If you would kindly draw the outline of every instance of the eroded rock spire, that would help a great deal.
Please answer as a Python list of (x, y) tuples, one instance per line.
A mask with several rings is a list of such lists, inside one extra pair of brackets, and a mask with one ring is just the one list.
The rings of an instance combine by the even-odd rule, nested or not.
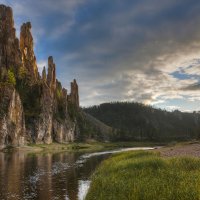
[(71, 84), (71, 94), (67, 96), (67, 90), (63, 88), (60, 82), (56, 80), (56, 66), (51, 55), (48, 59), (48, 70), (44, 66), (42, 73), (42, 78), (39, 73), (34, 52), (34, 43), (31, 31), (31, 23), (29, 22), (25, 23), (21, 26), (20, 41), (16, 38), (12, 9), (3, 5), (0, 5), (0, 85), (0, 149), (5, 147), (8, 145), (23, 145), (28, 142), (31, 143), (45, 143), (49, 144), (53, 141), (60, 142), (60, 143), (65, 142), (74, 141), (77, 130), (78, 123), (72, 113), (73, 109), (67, 109), (70, 102), (78, 108), (79, 104), (78, 86), (75, 79)]
[(69, 101), (78, 108), (79, 108), (79, 98), (78, 85), (76, 81), (76, 79), (74, 79), (72, 83), (71, 81), (71, 92), (69, 96)]
[(36, 81), (38, 78), (38, 70), (36, 62), (36, 58), (34, 53), (34, 49), (33, 44), (34, 46), (33, 38), (31, 32), (31, 24), (30, 22), (26, 22), (28, 23), (24, 23), (21, 27), (20, 38), (20, 48), (22, 55), (22, 62), (26, 69), (27, 69), (28, 73), (29, 76), (32, 81)]
[(21, 65), (21, 54), (19, 48), (19, 41), (16, 37), (16, 31), (14, 27), (13, 13), (11, 8), (3, 5), (0, 5), (0, 68), (12, 69), (13, 70), (17, 71), (17, 70)]
[(46, 82), (47, 80), (46, 69), (44, 65), (42, 73), (42, 78), (43, 82)]
[(55, 91), (56, 87), (56, 67), (54, 63), (53, 58), (51, 55), (48, 59), (48, 72), (47, 79), (47, 83), (51, 90), (51, 94), (52, 93)]

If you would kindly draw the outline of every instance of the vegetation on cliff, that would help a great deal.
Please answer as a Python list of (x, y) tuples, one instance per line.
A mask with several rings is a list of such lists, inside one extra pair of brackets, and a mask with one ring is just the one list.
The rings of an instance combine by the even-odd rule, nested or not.
[[(74, 106), (76, 112), (79, 112), (79, 103), (78, 86), (75, 79), (71, 84), (71, 92), (68, 94), (66, 89), (62, 87), (61, 83), (56, 80), (56, 66), (51, 55), (48, 59), (48, 73), (46, 73), (45, 67), (41, 77), (38, 71), (36, 57), (34, 51), (34, 42), (31, 31), (31, 22), (23, 23), (20, 32), (20, 40), (16, 36), (16, 31), (14, 25), (13, 13), (11, 8), (0, 4), (0, 87), (1, 91), (0, 107), (2, 107), (1, 111), (0, 128), (0, 148), (8, 146), (8, 137), (9, 139), (9, 145), (22, 145), (26, 143), (52, 143), (53, 141), (60, 142), (67, 142), (74, 141), (77, 123), (75, 118), (70, 117), (68, 110), (69, 104)], [(20, 130), (23, 133), (23, 137), (18, 137), (20, 134)], [(13, 116), (17, 117), (21, 123), (21, 125)], [(16, 141), (17, 138), (24, 141)], [(11, 108), (15, 110), (14, 114)], [(12, 131), (10, 128), (12, 124)]]
[[(38, 71), (37, 60), (34, 51), (34, 40), (31, 31), (32, 26), (30, 22), (23, 23), (20, 30), (20, 38), (16, 38), (16, 30), (14, 26), (14, 22), (12, 9), (4, 5), (0, 5), (0, 86), (0, 90), (2, 90), (0, 102), (1, 111), (0, 128), (0, 149), (8, 145), (7, 138), (9, 138), (9, 145), (22, 145), (26, 143), (44, 143), (49, 144), (53, 142), (64, 143), (71, 142), (77, 140), (85, 140), (89, 138), (100, 139), (104, 139), (99, 135), (103, 134), (102, 123), (100, 128), (98, 127), (97, 123), (93, 125), (89, 119), (84, 113), (79, 106), (79, 90), (78, 85), (75, 79), (71, 82), (71, 89), (69, 93), (56, 78), (56, 66), (52, 56), (49, 56), (47, 70), (44, 66), (41, 76)], [(16, 108), (16, 113), (21, 105), (22, 107), (21, 112), (15, 114), (22, 123), (17, 125), (13, 119), (9, 108)], [(19, 137), (23, 142), (15, 141), (20, 131), (23, 132), (23, 137)], [(13, 130), (9, 130), (12, 123)], [(17, 102), (15, 98), (12, 100), (13, 97), (17, 97)]]

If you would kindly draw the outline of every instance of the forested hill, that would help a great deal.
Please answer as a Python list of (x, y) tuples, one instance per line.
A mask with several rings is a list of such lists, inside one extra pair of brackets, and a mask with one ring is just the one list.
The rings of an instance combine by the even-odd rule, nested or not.
[(185, 139), (198, 138), (200, 135), (200, 113), (195, 112), (191, 113), (186, 113), (178, 111), (169, 112), (165, 110), (158, 109), (138, 103), (130, 102), (118, 102), (114, 103), (105, 103), (98, 106), (93, 106), (88, 108), (84, 108), (84, 111), (88, 113), (103, 122), (109, 126), (113, 127), (113, 134), (114, 132), (113, 140), (158, 140), (162, 141), (165, 140), (181, 140)]

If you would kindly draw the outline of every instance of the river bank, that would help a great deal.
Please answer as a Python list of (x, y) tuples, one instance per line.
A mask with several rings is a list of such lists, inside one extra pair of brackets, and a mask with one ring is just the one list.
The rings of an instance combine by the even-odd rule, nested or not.
[(90, 141), (92, 142), (79, 143), (75, 143), (61, 144), (57, 143), (47, 144), (32, 144), (25, 146), (21, 147), (17, 147), (13, 148), (12, 147), (3, 149), (3, 152), (11, 152), (15, 151), (32, 153), (36, 153), (55, 152), (61, 152), (68, 151), (72, 152), (76, 151), (87, 152), (101, 151), (108, 150), (123, 148), (142, 147), (148, 147), (161, 146), (165, 145), (164, 143), (146, 142), (100, 142)]
[[(48, 149), (36, 152), (32, 152), (31, 148), (35, 148), (37, 147), (24, 147), (26, 149), (16, 150), (18, 149), (11, 150), (7, 153), (0, 152), (0, 200), (10, 200), (14, 199), (19, 200), (25, 200), (29, 199), (36, 200), (52, 199), (79, 200), (84, 200), (91, 183), (91, 176), (102, 161), (108, 159), (112, 155), (121, 152), (140, 149), (141, 150), (153, 149), (153, 147), (136, 147), (142, 143), (133, 144), (135, 143), (123, 144), (124, 143), (113, 144), (100, 144), (98, 143), (90, 148), (74, 150), (64, 150), (56, 149), (57, 144), (50, 148), (50, 152)], [(101, 146), (101, 151), (91, 151), (92, 147), (94, 150), (98, 145)], [(42, 148), (40, 144), (37, 148), (41, 149)], [(130, 146), (124, 148), (121, 146)], [(82, 147), (86, 147), (84, 143)], [(31, 149), (27, 152), (27, 148)], [(44, 149), (48, 147), (43, 146)], [(135, 147), (129, 147), (134, 145)], [(120, 146), (121, 148), (116, 148)]]
[(104, 161), (96, 171), (92, 177), (92, 182), (86, 200), (105, 200), (103, 199), (112, 200), (124, 199), (131, 200), (147, 200), (151, 199), (158, 200), (162, 199), (169, 200), (194, 200), (199, 199), (200, 193), (199, 185), (200, 179), (200, 143), (196, 141), (194, 142), (189, 142), (181, 143), (154, 150), (142, 152), (126, 152), (114, 155), (110, 158)]
[(159, 152), (162, 157), (181, 157), (183, 156), (200, 157), (200, 142), (198, 141), (193, 141), (189, 142), (186, 142), (178, 143), (174, 145), (169, 145), (164, 147), (160, 149), (154, 150), (157, 152)]

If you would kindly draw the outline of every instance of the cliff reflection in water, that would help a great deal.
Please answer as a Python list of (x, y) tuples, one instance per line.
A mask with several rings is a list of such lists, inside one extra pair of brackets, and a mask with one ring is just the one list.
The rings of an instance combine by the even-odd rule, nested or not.
[(53, 199), (57, 199), (61, 200), (64, 199), (75, 200), (82, 199), (85, 194), (85, 190), (87, 190), (89, 186), (89, 178), (96, 167), (104, 158), (109, 155), (104, 155), (96, 157), (92, 157), (88, 159), (84, 162), (80, 159), (81, 153), (70, 153), (66, 152), (51, 154), (53, 153), (37, 154), (29, 154), (22, 152), (17, 152), (13, 153), (0, 153), (0, 200), (10, 200), (35, 199), (44, 200)]

